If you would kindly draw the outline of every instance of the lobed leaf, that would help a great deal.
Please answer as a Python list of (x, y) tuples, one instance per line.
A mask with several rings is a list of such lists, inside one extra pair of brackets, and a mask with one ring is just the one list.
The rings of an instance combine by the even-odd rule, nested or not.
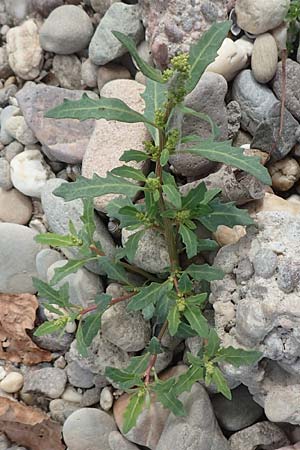
[(168, 329), (171, 336), (175, 336), (176, 332), (177, 333), (180, 322), (180, 314), (178, 308), (176, 304), (174, 304), (170, 309), (167, 317), (168, 323)]
[(163, 297), (170, 289), (169, 283), (157, 283), (153, 282), (149, 285), (141, 288), (139, 293), (133, 296), (127, 306), (128, 311), (137, 311), (142, 310), (149, 305), (160, 301)]
[(176, 398), (176, 394), (175, 389), (168, 391), (170, 392), (162, 392), (160, 391), (156, 393), (157, 397), (157, 400), (162, 403), (163, 406), (168, 409), (176, 416), (185, 416), (186, 412), (181, 401)]
[(148, 364), (150, 356), (150, 352), (147, 352), (140, 356), (136, 356), (131, 358), (129, 366), (125, 370), (130, 373), (140, 374), (142, 375), (146, 371)]
[(145, 230), (140, 230), (130, 236), (125, 245), (125, 251), (129, 262), (132, 262), (135, 256), (138, 246), (140, 240), (144, 234), (145, 232)]
[(106, 273), (108, 277), (114, 280), (126, 285), (130, 285), (131, 284), (128, 278), (127, 272), (126, 271), (122, 266), (122, 265), (109, 259), (109, 257), (100, 257), (98, 263), (101, 269)]
[(94, 241), (93, 240), (94, 233), (96, 229), (95, 221), (95, 217), (93, 200), (90, 198), (86, 199), (83, 199), (83, 208), (84, 206), (83, 214), (81, 217), (81, 219), (90, 242)]
[(227, 382), (224, 376), (221, 371), (218, 367), (214, 366), (214, 370), (212, 374), (212, 379), (213, 383), (217, 386), (218, 392), (222, 393), (228, 400), (231, 400), (232, 398), (231, 392)]
[(185, 246), (188, 258), (192, 258), (193, 256), (197, 255), (198, 251), (198, 239), (195, 233), (186, 226), (184, 224), (180, 224), (179, 229), (179, 233)]
[(175, 385), (176, 395), (180, 395), (184, 392), (190, 392), (191, 389), (194, 384), (204, 378), (204, 374), (203, 367), (195, 367), (191, 366), (187, 371), (187, 372), (179, 376), (177, 380)]
[(62, 323), (61, 319), (49, 321), (47, 321), (42, 324), (35, 330), (34, 335), (37, 336), (41, 336), (53, 333), (59, 330), (60, 330), (64, 329), (67, 323), (67, 319), (66, 317), (66, 321)]
[(35, 236), (35, 241), (43, 245), (48, 245), (54, 247), (78, 247), (82, 245), (82, 243), (76, 236), (72, 235), (60, 235), (55, 233), (51, 233), (50, 232), (41, 234)]
[(121, 177), (133, 179), (137, 181), (145, 182), (146, 178), (142, 171), (142, 170), (129, 166), (125, 165), (123, 165), (123, 166), (115, 168), (110, 171), (110, 173)]
[(85, 317), (83, 322), (82, 325), (82, 330), (84, 342), (87, 348), (90, 346), (93, 340), (98, 333), (100, 329), (101, 325), (101, 320), (102, 312), (96, 312)]
[(221, 269), (204, 264), (200, 265), (192, 264), (184, 271), (194, 279), (198, 281), (202, 281), (202, 280), (210, 282), (215, 280), (219, 280), (223, 279), (224, 275), (223, 271)]
[(205, 354), (209, 357), (207, 358), (212, 359), (217, 353), (220, 347), (220, 340), (217, 333), (215, 329), (211, 328), (209, 332), (208, 341), (205, 350)]
[(51, 284), (54, 285), (58, 283), (64, 278), (69, 275), (75, 272), (86, 264), (87, 262), (99, 259), (96, 257), (93, 257), (89, 258), (69, 260), (64, 266), (56, 268), (55, 268), (53, 277), (51, 280)]
[(140, 384), (141, 384), (141, 380), (139, 376), (138, 375), (134, 373), (130, 373), (125, 370), (121, 370), (116, 368), (110, 367), (106, 367), (105, 372), (105, 376), (110, 379), (115, 383), (120, 386), (121, 389), (129, 389)]
[(139, 416), (143, 410), (145, 402), (146, 395), (146, 391), (139, 390), (138, 392), (131, 396), (123, 417), (124, 417), (123, 429), (123, 433), (125, 434), (129, 432), (136, 424), (137, 420)]
[(249, 365), (254, 364), (262, 357), (262, 353), (254, 350), (244, 350), (240, 348), (235, 348), (230, 346), (228, 347), (224, 347), (219, 350), (218, 355), (221, 356), (221, 360), (233, 365), (237, 367), (244, 365)]
[(148, 344), (147, 350), (151, 355), (155, 355), (163, 353), (161, 346), (161, 345), (158, 339), (154, 336), (150, 341), (149, 346)]
[(199, 221), (210, 231), (216, 231), (219, 225), (225, 225), (231, 228), (237, 225), (250, 225), (254, 223), (249, 214), (247, 210), (239, 209), (232, 203), (222, 203), (218, 200), (215, 200), (209, 204), (212, 208), (212, 212), (204, 216), (199, 217)]
[(186, 307), (183, 313), (185, 317), (188, 321), (192, 329), (196, 331), (199, 336), (202, 337), (207, 338), (207, 337), (209, 333), (209, 327), (207, 321), (203, 315), (199, 307), (192, 305), (186, 305)]
[(150, 158), (149, 157), (146, 152), (135, 150), (126, 150), (120, 158), (119, 160), (127, 163), (128, 162), (133, 161), (140, 162), (145, 161)]

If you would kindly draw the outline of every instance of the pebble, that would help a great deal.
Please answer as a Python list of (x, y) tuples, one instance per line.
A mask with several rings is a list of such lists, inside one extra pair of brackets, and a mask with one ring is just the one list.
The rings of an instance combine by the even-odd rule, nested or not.
[(290, 2), (290, 0), (284, 0), (280, 1), (276, 0), (236, 0), (235, 7), (235, 11), (237, 19), (237, 23), (241, 29), (255, 35), (263, 33), (279, 26), (283, 21), (287, 13)]
[(93, 63), (100, 65), (104, 65), (113, 60), (127, 53), (127, 49), (113, 36), (112, 31), (119, 31), (130, 37), (138, 44), (143, 39), (143, 28), (140, 16), (140, 10), (138, 5), (128, 5), (120, 2), (116, 2), (111, 5), (100, 22), (91, 41), (89, 48), (89, 57)]
[(22, 374), (19, 372), (9, 372), (6, 376), (0, 383), (0, 389), (7, 393), (15, 393), (19, 391), (22, 387), (24, 382), (24, 378)]
[(121, 433), (117, 431), (112, 431), (109, 435), (109, 442), (110, 450), (139, 450), (139, 448), (133, 444), (123, 437)]
[(287, 157), (279, 161), (274, 162), (270, 164), (268, 168), (272, 179), (272, 186), (275, 190), (282, 191), (282, 192), (287, 191), (293, 187), (296, 182), (300, 177), (300, 167), (297, 161), (291, 157)]
[(44, 17), (46, 17), (56, 8), (63, 5), (63, 0), (31, 0), (33, 10), (38, 12)]
[(231, 245), (229, 244), (234, 244), (240, 240), (246, 234), (246, 230), (244, 226), (237, 225), (231, 228), (224, 225), (219, 225), (217, 229), (213, 234), (214, 238), (218, 243), (220, 246)]
[(81, 394), (73, 388), (71, 386), (67, 386), (61, 397), (64, 400), (70, 402), (77, 403), (81, 403), (82, 399), (82, 394)]
[(10, 165), (11, 173), (11, 179), (14, 187), (24, 194), (30, 196), (40, 198), (42, 190), (48, 179), (55, 177), (51, 169), (46, 163), (43, 156), (39, 150), (28, 150), (21, 153), (13, 158)]
[(260, 35), (256, 38), (254, 43), (251, 61), (251, 66), (253, 74), (256, 80), (260, 83), (267, 83), (273, 78), (275, 74), (277, 69), (278, 55), (278, 51), (276, 42), (271, 33), (265, 33)]
[(7, 191), (10, 190), (13, 186), (10, 175), (10, 167), (9, 163), (6, 159), (2, 158), (0, 158), (0, 188)]
[(25, 80), (32, 80), (38, 77), (43, 63), (43, 52), (39, 40), (38, 28), (34, 20), (32, 19), (25, 21), (22, 25), (10, 29), (6, 35), (7, 43), (7, 50), (10, 67), (16, 75)]
[[(129, 352), (139, 351), (144, 349), (150, 339), (151, 332), (149, 323), (144, 320), (142, 314), (138, 313), (127, 312), (127, 306), (128, 302), (122, 302), (112, 306), (103, 313), (101, 321), (101, 329), (104, 337), (111, 342), (123, 350)], [(118, 283), (113, 283), (108, 286), (106, 293), (116, 298), (126, 294), (126, 293)]]
[(0, 250), (1, 260), (0, 283), (0, 293), (14, 294), (27, 292), (34, 294), (36, 291), (32, 283), (32, 277), (37, 277), (35, 262), (36, 255), (41, 250), (41, 246), (34, 241), (36, 233), (27, 227), (21, 225), (10, 223), (0, 223)]
[[(76, 360), (74, 360), (67, 365), (67, 373), (70, 384), (76, 387), (84, 388), (88, 389), (94, 386), (94, 376), (92, 372), (90, 370), (82, 368)], [(99, 395), (96, 402), (95, 403), (99, 401)], [(87, 405), (85, 406), (89, 406), (91, 405)]]
[(64, 353), (68, 351), (71, 344), (74, 338), (74, 335), (64, 332), (63, 336), (59, 330), (58, 332), (44, 335), (38, 337), (36, 336), (33, 337), (34, 342), (40, 347), (49, 351), (53, 352), (57, 352)]
[(60, 252), (57, 251), (53, 249), (47, 248), (45, 248), (38, 253), (36, 257), (36, 266), (39, 277), (40, 278), (44, 281), (47, 281), (47, 272), (50, 266), (54, 263), (63, 259), (63, 257)]
[(99, 67), (97, 75), (97, 85), (100, 92), (101, 90), (106, 83), (112, 81), (112, 80), (125, 79), (130, 79), (131, 75), (128, 69), (127, 69), (123, 66), (113, 63), (108, 63), (107, 65), (100, 67)]
[[(101, 119), (96, 122), (95, 128), (84, 155), (82, 165), (82, 175), (87, 178), (91, 178), (95, 172), (100, 176), (106, 176), (107, 172), (120, 165), (119, 159), (125, 150), (132, 148), (139, 150), (144, 150), (143, 141), (149, 139), (149, 133), (143, 123), (135, 123), (131, 124), (114, 121), (108, 121)], [(111, 98), (117, 98), (123, 101), (136, 111), (142, 113), (144, 109), (144, 102), (140, 95), (144, 92), (145, 87), (133, 80), (115, 80), (105, 84), (101, 92), (101, 96)], [(108, 194), (94, 199), (95, 209), (106, 212), (107, 203), (119, 195), (114, 194)], [(143, 163), (131, 163), (135, 168), (144, 168)]]
[(90, 59), (86, 59), (82, 64), (81, 69), (81, 77), (83, 84), (87, 86), (88, 87), (93, 88), (97, 87), (97, 78), (98, 66), (95, 65)]
[(81, 89), (81, 62), (79, 58), (75, 55), (55, 55), (53, 59), (53, 72), (59, 82), (59, 84), (62, 88), (69, 89)]
[(9, 64), (7, 50), (6, 46), (2, 46), (0, 49), (0, 77), (1, 79), (5, 79), (9, 78), (9, 76), (13, 75), (13, 72)]
[[(300, 72), (300, 64), (294, 61), (287, 57), (286, 66), (286, 89), (285, 106), (296, 119), (300, 122), (300, 90), (299, 86)], [(277, 71), (273, 81), (272, 82), (272, 87), (276, 96), (277, 96), (280, 101), (282, 97), (282, 65), (280, 61), (277, 67)]]
[(15, 139), (22, 144), (26, 146), (32, 145), (37, 143), (37, 140), (32, 131), (28, 126), (23, 116), (12, 116), (6, 121), (5, 126), (5, 131)]
[(218, 55), (213, 63), (209, 64), (205, 71), (213, 72), (217, 73), (223, 76), (227, 81), (231, 81), (237, 74), (241, 70), (246, 68), (249, 64), (249, 60), (251, 56), (253, 48), (253, 43), (247, 38), (244, 37), (240, 39), (235, 41), (229, 38), (225, 38), (222, 44), (217, 53)]
[(25, 380), (23, 390), (24, 393), (29, 393), (42, 395), (47, 397), (51, 399), (55, 399), (60, 397), (64, 392), (67, 380), (67, 376), (65, 371), (61, 369), (55, 368), (43, 368), (41, 369), (28, 371), (25, 376)]
[(30, 199), (15, 189), (12, 189), (8, 191), (0, 188), (0, 222), (4, 222), (13, 223), (21, 225), (24, 225), (28, 223), (32, 215), (32, 203)]
[[(86, 268), (81, 267), (74, 273), (72, 273), (63, 278), (55, 287), (60, 287), (67, 282), (69, 285), (69, 300), (72, 304), (81, 306), (82, 307), (87, 307), (94, 303), (96, 295), (103, 292), (103, 286), (100, 277), (95, 274), (90, 272)], [(64, 259), (55, 262), (48, 268), (47, 273), (47, 281), (50, 283), (55, 273), (55, 269), (63, 267), (68, 261)]]
[(68, 417), (63, 426), (63, 437), (66, 444), (70, 450), (85, 450), (89, 449), (94, 450), (108, 450), (109, 445), (108, 440), (109, 433), (117, 429), (113, 419), (106, 413), (94, 408), (81, 408)]
[(14, 139), (6, 130), (5, 126), (10, 117), (17, 115), (20, 111), (19, 108), (15, 107), (16, 106), (9, 105), (4, 108), (1, 112), (0, 119), (1, 127), (0, 136), (0, 140), (2, 144), (7, 145), (11, 143)]
[(96, 386), (95, 388), (85, 390), (85, 391), (83, 394), (81, 404), (82, 407), (92, 406), (99, 403), (101, 388)]
[(49, 409), (51, 417), (54, 420), (62, 425), (63, 425), (67, 418), (72, 414), (79, 409), (79, 404), (74, 402), (69, 402), (65, 400), (58, 398), (60, 399), (55, 399), (50, 401), (49, 405)]
[(87, 47), (93, 34), (93, 27), (90, 18), (82, 8), (72, 5), (63, 5), (53, 10), (40, 29), (40, 41), (41, 45), (44, 50), (58, 54), (67, 55), (81, 51)]
[(219, 394), (215, 395), (212, 399), (212, 404), (217, 420), (222, 428), (228, 431), (238, 431), (251, 425), (257, 421), (263, 415), (263, 408), (256, 403), (245, 386), (241, 385), (232, 391), (232, 400), (226, 399), (223, 395)]
[(289, 444), (289, 441), (282, 430), (278, 426), (273, 423), (265, 421), (253, 425), (232, 435), (229, 440), (231, 450), (254, 450), (258, 447), (273, 448), (278, 448), (285, 445)]
[(120, 0), (91, 0), (91, 5), (94, 11), (98, 13), (102, 16), (104, 15), (111, 5), (112, 4)]
[(14, 141), (7, 145), (3, 151), (3, 155), (8, 162), (10, 162), (13, 158), (24, 150), (24, 149), (23, 145), (20, 142)]
[(104, 387), (101, 392), (100, 397), (100, 404), (101, 408), (105, 411), (109, 411), (112, 407), (113, 403), (113, 396), (111, 390), (112, 389), (108, 387)]

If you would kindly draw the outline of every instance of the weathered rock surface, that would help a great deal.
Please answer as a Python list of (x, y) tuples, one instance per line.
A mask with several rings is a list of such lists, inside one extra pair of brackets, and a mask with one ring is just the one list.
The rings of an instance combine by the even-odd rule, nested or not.
[(75, 55), (55, 55), (53, 59), (53, 70), (54, 74), (58, 80), (61, 87), (67, 89), (81, 89), (81, 63), (79, 58)]
[(23, 388), (24, 393), (40, 394), (52, 399), (60, 397), (64, 391), (67, 379), (66, 373), (64, 370), (55, 368), (41, 368), (43, 369), (33, 370), (29, 371), (25, 376), (25, 380)]
[(41, 250), (41, 246), (34, 241), (36, 233), (29, 228), (21, 225), (9, 223), (0, 223), (0, 257), (1, 261), (0, 282), (0, 292), (10, 294), (25, 293), (36, 293), (32, 283), (32, 278), (37, 276), (35, 264), (35, 260), (37, 253)]
[(279, 448), (278, 446), (289, 444), (289, 441), (282, 430), (274, 424), (269, 422), (260, 422), (250, 427), (236, 433), (231, 436), (229, 440), (231, 450), (254, 450), (257, 448), (268, 448), (272, 449)]
[[(295, 392), (299, 385), (298, 379), (300, 371), (298, 359), (300, 348), (300, 342), (298, 330), (300, 313), (298, 300), (300, 283), (299, 272), (299, 242), (300, 224), (299, 205), (281, 200), (298, 211), (296, 216), (275, 206), (275, 210), (267, 210), (257, 213), (258, 229), (252, 228), (248, 230), (248, 234), (236, 244), (223, 247), (219, 252), (214, 263), (223, 269), (226, 274), (224, 280), (212, 283), (212, 292), (210, 300), (214, 307), (216, 327), (224, 345), (242, 346), (244, 348), (255, 348), (261, 351), (265, 362), (252, 366), (244, 366), (237, 369), (227, 365), (223, 366), (228, 377), (247, 385), (256, 402), (265, 407), (265, 412), (268, 418), (278, 421), (300, 424), (300, 418), (298, 404), (295, 400)], [(228, 315), (229, 310), (233, 312), (233, 316)]]
[[(288, 58), (286, 64), (286, 91), (285, 106), (296, 119), (300, 121), (300, 90), (298, 82), (300, 78), (300, 65), (299, 63)], [(276, 74), (272, 84), (273, 89), (277, 97), (281, 100), (282, 96), (282, 66), (281, 61), (278, 65)]]
[(82, 95), (82, 91), (72, 90), (68, 90), (52, 86), (48, 86), (41, 84), (28, 83), (17, 93), (17, 98), (22, 112), (28, 125), (32, 130), (38, 140), (43, 146), (43, 151), (52, 159), (69, 163), (74, 164), (81, 162), (94, 127), (94, 121), (90, 120), (81, 122), (73, 119), (65, 119), (61, 120), (45, 118), (44, 114), (50, 109), (61, 104), (64, 99), (76, 100), (80, 99)]

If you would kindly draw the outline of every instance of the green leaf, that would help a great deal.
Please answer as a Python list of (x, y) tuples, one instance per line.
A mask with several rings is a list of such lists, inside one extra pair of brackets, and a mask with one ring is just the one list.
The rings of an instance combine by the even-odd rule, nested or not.
[(132, 262), (135, 256), (138, 246), (140, 240), (144, 234), (145, 232), (145, 230), (140, 230), (142, 231), (138, 231), (134, 234), (130, 235), (125, 245), (126, 255), (128, 259), (129, 262)]
[(123, 166), (115, 168), (110, 171), (110, 173), (121, 177), (133, 179), (137, 181), (145, 182), (146, 178), (142, 171), (133, 167), (125, 165), (123, 165)]
[(211, 328), (209, 332), (208, 341), (208, 342), (206, 346), (205, 353), (208, 357), (210, 359), (212, 359), (216, 354), (219, 349), (220, 345), (220, 340), (217, 333), (214, 328)]
[(203, 368), (201, 367), (190, 367), (187, 371), (187, 372), (179, 376), (179, 377), (175, 385), (176, 395), (179, 395), (184, 392), (190, 392), (191, 389), (193, 385), (197, 382), (201, 380), (203, 380), (204, 374)]
[(151, 320), (155, 312), (155, 306), (153, 304), (149, 304), (149, 305), (142, 309), (142, 313), (145, 320)]
[(86, 94), (84, 94), (80, 100), (67, 100), (66, 98), (62, 104), (46, 112), (44, 116), (48, 118), (65, 119), (67, 118), (72, 119), (77, 119), (81, 121), (91, 119), (97, 119), (115, 120), (120, 122), (133, 123), (143, 122), (155, 126), (153, 122), (148, 121), (146, 117), (136, 111), (132, 110), (128, 105), (119, 99), (113, 98), (92, 99)]
[(257, 351), (251, 350), (244, 350), (240, 348), (235, 348), (231, 346), (225, 348), (221, 348), (218, 352), (218, 355), (221, 356), (221, 360), (233, 365), (237, 367), (244, 365), (249, 365), (254, 364), (262, 357), (262, 353)]
[(182, 197), (182, 208), (186, 210), (192, 210), (200, 205), (203, 200), (204, 200), (207, 189), (204, 183), (202, 182), (201, 182), (194, 188), (190, 190), (186, 196)]
[[(155, 113), (158, 109), (162, 108), (167, 99), (167, 95), (168, 89), (166, 84), (161, 84), (154, 81), (148, 78), (146, 82), (146, 87), (144, 92), (141, 96), (145, 102), (145, 107), (144, 114), (150, 122), (155, 122)], [(156, 145), (160, 144), (159, 143), (159, 130), (156, 128), (148, 124), (146, 124), (147, 127)]]
[(196, 331), (198, 335), (205, 338), (208, 336), (209, 332), (209, 327), (207, 321), (203, 315), (199, 307), (192, 305), (186, 305), (186, 307), (183, 313), (185, 317), (191, 325), (192, 329)]
[(93, 199), (89, 198), (90, 199), (83, 199), (83, 207), (84, 205), (83, 215), (81, 216), (81, 220), (84, 225), (87, 235), (91, 243), (93, 240), (94, 233), (96, 229), (94, 208)]
[(76, 236), (70, 235), (61, 235), (48, 232), (50, 233), (45, 233), (35, 236), (35, 241), (43, 245), (48, 245), (54, 247), (78, 247), (82, 245), (82, 243)]
[(154, 336), (150, 341), (149, 346), (148, 344), (147, 350), (151, 355), (155, 355), (163, 353), (161, 346), (161, 345), (158, 339)]
[(123, 433), (125, 434), (129, 432), (136, 424), (137, 420), (139, 416), (143, 410), (145, 402), (146, 395), (146, 391), (140, 390), (138, 392), (131, 396), (129, 402), (127, 406), (124, 414)]
[(204, 264), (200, 265), (192, 264), (184, 271), (194, 279), (198, 281), (202, 281), (202, 280), (210, 282), (215, 280), (219, 280), (223, 279), (224, 275), (223, 271), (221, 269)]
[(58, 305), (63, 307), (65, 304), (60, 297), (60, 291), (52, 287), (47, 283), (39, 279), (34, 277), (32, 280), (35, 288), (38, 292), (39, 296), (46, 299), (50, 302)]
[(209, 204), (213, 210), (212, 212), (205, 216), (199, 217), (199, 221), (210, 231), (216, 231), (219, 225), (225, 225), (232, 228), (236, 225), (250, 225), (254, 223), (249, 215), (247, 210), (239, 209), (232, 203), (222, 203), (218, 200), (215, 200)]
[(53, 333), (59, 330), (61, 330), (65, 328), (68, 319), (66, 318), (65, 322), (64, 322), (60, 319), (56, 320), (48, 321), (45, 322), (36, 329), (34, 333), (34, 336), (41, 336)]
[(180, 322), (180, 314), (176, 304), (174, 304), (169, 311), (167, 318), (168, 322), (168, 329), (171, 336), (173, 336), (177, 333)]
[(199, 294), (186, 298), (186, 303), (192, 305), (203, 305), (205, 302), (207, 298), (207, 293), (201, 293), (203, 294)]
[(131, 149), (133, 150), (128, 150), (123, 153), (119, 160), (125, 162), (135, 161), (138, 162), (146, 161), (150, 157), (145, 152)]
[[(219, 128), (210, 117), (210, 116), (204, 113), (198, 112), (190, 108), (185, 106), (182, 104), (178, 104), (177, 107), (183, 114), (186, 114), (194, 116), (200, 119), (209, 123), (211, 127), (212, 134), (212, 138), (215, 139), (219, 137), (220, 135), (220, 130)], [(194, 136), (194, 138), (196, 137), (198, 136)]]
[(176, 334), (177, 337), (183, 338), (185, 339), (189, 337), (193, 337), (197, 335), (197, 334), (187, 323), (183, 322), (181, 322), (178, 328), (178, 330)]
[(208, 31), (204, 33), (198, 42), (191, 46), (189, 56), (189, 62), (191, 66), (190, 74), (190, 78), (186, 86), (187, 92), (191, 92), (197, 84), (208, 65), (214, 61), (217, 56), (217, 52), (228, 33), (232, 24), (230, 20), (213, 24)]
[(42, 302), (42, 307), (47, 310), (60, 316), (64, 316), (64, 313), (62, 311), (57, 308), (52, 305), (54, 304)]
[(112, 31), (112, 33), (127, 49), (133, 58), (136, 64), (140, 70), (147, 78), (160, 83), (165, 83), (165, 81), (160, 70), (156, 69), (150, 65), (139, 56), (134, 40), (130, 37), (118, 31)]
[(86, 357), (88, 356), (88, 352), (86, 344), (84, 338), (82, 326), (82, 321), (80, 321), (77, 328), (76, 337), (76, 343), (77, 349), (79, 353), (82, 357)]
[(192, 258), (193, 256), (197, 255), (198, 251), (198, 240), (196, 234), (186, 226), (182, 224), (180, 224), (179, 229), (179, 233), (185, 246), (188, 258)]
[(163, 406), (168, 409), (176, 416), (185, 416), (186, 412), (181, 401), (176, 398), (175, 388), (173, 391), (172, 390), (168, 392), (157, 392), (157, 400), (162, 403)]
[(139, 376), (138, 375), (134, 373), (130, 373), (125, 370), (121, 370), (116, 368), (110, 367), (106, 367), (105, 372), (105, 376), (111, 380), (118, 385), (122, 389), (129, 389), (140, 384), (141, 380)]
[(170, 155), (168, 149), (163, 149), (162, 153), (161, 151), (160, 162), (161, 166), (165, 166), (168, 162)]
[(169, 184), (164, 184), (162, 187), (163, 191), (166, 196), (167, 200), (174, 205), (176, 209), (181, 209), (181, 196), (179, 191), (177, 187)]
[(61, 267), (55, 268), (53, 277), (51, 280), (51, 284), (54, 285), (58, 283), (64, 278), (69, 275), (75, 272), (82, 267), (87, 263), (87, 262), (98, 259), (95, 257), (91, 257), (93, 258), (89, 258), (69, 260), (65, 265)]
[(95, 298), (95, 303), (97, 306), (97, 312), (98, 312), (102, 315), (106, 310), (110, 304), (111, 300), (112, 300), (112, 296), (107, 294), (101, 293), (103, 294), (97, 294)]
[(217, 250), (219, 247), (218, 243), (216, 241), (209, 239), (198, 239), (198, 252), (211, 251)]
[(203, 359), (199, 358), (199, 357), (192, 354), (193, 353), (188, 352), (187, 355), (187, 359), (190, 365), (194, 366), (198, 368), (200, 367), (202, 368), (204, 367), (204, 363)]
[(109, 257), (101, 257), (98, 262), (101, 269), (106, 273), (108, 277), (116, 281), (118, 281), (126, 285), (131, 285), (131, 284), (128, 278), (126, 270), (123, 268), (121, 264), (115, 262), (110, 260)]
[(184, 151), (202, 157), (203, 157), (211, 161), (220, 162), (240, 169), (252, 175), (265, 184), (270, 185), (271, 183), (271, 178), (267, 169), (260, 163), (260, 157), (245, 156), (243, 148), (232, 147), (228, 141), (222, 142), (218, 142), (210, 140), (204, 140), (195, 147), (190, 147)]
[(218, 390), (218, 392), (222, 393), (228, 400), (231, 400), (232, 398), (231, 392), (226, 380), (223, 375), (221, 371), (218, 367), (214, 366), (214, 370), (212, 374), (212, 380), (215, 384)]
[(126, 369), (127, 372), (136, 374), (139, 374), (143, 375), (147, 368), (150, 356), (150, 352), (147, 352), (140, 356), (133, 357), (130, 359), (130, 363), (129, 365)]
[(137, 192), (143, 189), (142, 187), (127, 180), (112, 174), (108, 172), (107, 176), (104, 178), (94, 174), (92, 179), (88, 179), (81, 176), (78, 177), (74, 183), (64, 183), (54, 190), (54, 195), (64, 198), (67, 202), (78, 198), (92, 198), (112, 193), (120, 194), (124, 194), (130, 197), (136, 196)]
[(85, 344), (88, 348), (90, 346), (94, 338), (98, 333), (100, 329), (101, 325), (101, 319), (102, 313), (100, 312), (96, 312), (85, 317), (82, 326), (82, 331)]
[(170, 289), (169, 283), (161, 283), (163, 284), (153, 282), (149, 285), (141, 288), (139, 293), (133, 296), (127, 306), (128, 311), (137, 311), (142, 310), (150, 304), (155, 303), (160, 301), (163, 297)]

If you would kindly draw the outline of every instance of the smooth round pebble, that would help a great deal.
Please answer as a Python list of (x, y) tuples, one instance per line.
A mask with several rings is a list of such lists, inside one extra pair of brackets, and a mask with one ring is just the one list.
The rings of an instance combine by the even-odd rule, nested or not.
[(36, 260), (36, 266), (39, 277), (45, 281), (47, 281), (47, 272), (50, 266), (56, 262), (65, 258), (57, 251), (49, 248), (46, 249), (42, 249), (37, 255)]
[(65, 55), (76, 53), (86, 48), (91, 40), (93, 33), (93, 27), (90, 18), (82, 8), (72, 5), (63, 5), (53, 10), (40, 29), (40, 42), (43, 49), (49, 52)]
[(67, 386), (67, 387), (62, 395), (62, 397), (61, 398), (66, 401), (76, 403), (80, 403), (82, 399), (82, 394), (78, 393), (73, 387), (69, 386)]
[(100, 404), (101, 408), (105, 411), (109, 411), (112, 407), (113, 403), (113, 396), (110, 388), (108, 387), (104, 387), (101, 392), (100, 397)]
[(0, 389), (7, 393), (15, 393), (19, 391), (22, 387), (24, 382), (24, 378), (22, 374), (18, 372), (11, 372), (7, 374), (7, 375), (0, 383)]
[(81, 408), (69, 416), (65, 422), (63, 428), (63, 437), (66, 444), (70, 450), (109, 450), (109, 444), (108, 439), (110, 432), (116, 430), (115, 422), (111, 416), (104, 412), (94, 408)]
[(253, 74), (256, 80), (261, 83), (267, 83), (275, 76), (277, 68), (278, 56), (278, 51), (276, 42), (272, 34), (268, 33), (263, 34), (258, 36), (254, 43), (251, 61), (251, 65)]
[(0, 189), (0, 221), (4, 222), (13, 223), (17, 224), (24, 225), (28, 223), (32, 215), (32, 203), (30, 199), (15, 189), (7, 191), (1, 188)]
[(13, 185), (21, 192), (26, 195), (41, 198), (41, 192), (48, 179), (55, 177), (51, 169), (46, 163), (43, 156), (39, 150), (28, 150), (19, 154), (12, 159), (10, 169), (11, 167), (11, 177)]
[(6, 121), (5, 128), (6, 132), (19, 142), (24, 145), (30, 145), (34, 144), (38, 142), (35, 136), (32, 131), (28, 126), (23, 116), (12, 116)]

